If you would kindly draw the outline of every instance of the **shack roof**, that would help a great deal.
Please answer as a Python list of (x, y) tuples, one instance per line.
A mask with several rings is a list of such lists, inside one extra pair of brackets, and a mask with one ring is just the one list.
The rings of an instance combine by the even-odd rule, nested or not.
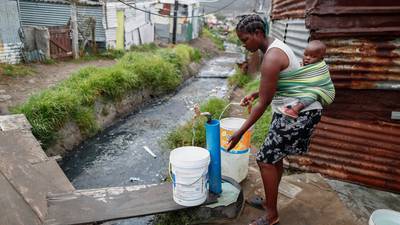
[[(62, 4), (70, 4), (70, 1), (68, 0), (24, 0), (22, 1), (39, 2), (49, 3)], [(95, 6), (102, 5), (104, 4), (100, 1), (82, 0), (78, 0), (77, 3), (77, 4), (82, 5), (86, 5)]]

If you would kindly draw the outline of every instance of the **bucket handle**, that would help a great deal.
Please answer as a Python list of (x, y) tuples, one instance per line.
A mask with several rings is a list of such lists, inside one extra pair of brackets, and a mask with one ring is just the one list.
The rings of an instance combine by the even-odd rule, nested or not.
[[(232, 102), (227, 105), (225, 107), (219, 116), (219, 119), (217, 120), (221, 120), (222, 116), (228, 108), (232, 105), (239, 105), (241, 104), (236, 102)], [(250, 103), (247, 108), (249, 113), (251, 113), (251, 109), (252, 105)]]
[[(169, 170), (169, 174), (170, 178), (173, 182), (173, 183), (185, 186), (190, 186), (194, 184), (200, 180), (206, 173), (207, 175), (207, 172), (205, 172), (198, 178), (193, 182), (189, 184), (185, 184), (176, 182), (173, 181), (172, 174), (172, 169), (171, 164), (170, 162), (168, 168)], [(205, 171), (207, 171), (206, 169)]]

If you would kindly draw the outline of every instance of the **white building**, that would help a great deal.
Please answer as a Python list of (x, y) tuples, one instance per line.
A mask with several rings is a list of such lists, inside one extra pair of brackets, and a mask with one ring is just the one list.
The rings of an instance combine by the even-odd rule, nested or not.
[[(178, 14), (177, 29), (177, 36), (176, 38), (177, 42), (186, 42), (198, 37), (201, 29), (201, 17), (199, 17), (200, 13), (200, 0), (179, 0)], [(155, 38), (162, 41), (167, 42), (172, 42), (173, 25), (174, 5), (174, 0), (160, 0), (154, 7), (157, 14), (164, 15), (162, 16), (152, 15), (152, 20), (155, 25)]]
[[(153, 42), (154, 40), (154, 25), (151, 20), (150, 14), (148, 12), (155, 3), (156, 2), (142, 2), (138, 3), (132, 2), (127, 2), (127, 4), (134, 6), (134, 8), (120, 2), (114, 1), (108, 1), (105, 3), (104, 12), (105, 18), (104, 25), (106, 32), (106, 44), (107, 48), (128, 49), (133, 45), (138, 45)], [(142, 11), (137, 9), (142, 9)]]

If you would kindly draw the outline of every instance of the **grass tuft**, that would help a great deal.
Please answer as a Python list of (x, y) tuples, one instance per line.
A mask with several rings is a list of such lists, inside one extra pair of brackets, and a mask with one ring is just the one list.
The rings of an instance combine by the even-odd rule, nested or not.
[(242, 88), (248, 83), (251, 81), (251, 77), (249, 75), (242, 73), (242, 71), (238, 68), (235, 69), (235, 74), (232, 76), (228, 78), (229, 85), (233, 86), (237, 86), (241, 88)]
[(217, 32), (211, 30), (205, 27), (204, 27), (202, 31), (202, 37), (205, 37), (211, 39), (215, 45), (216, 45), (219, 50), (224, 50), (224, 44), (222, 39), (217, 33)]
[(32, 67), (27, 66), (22, 64), (15, 64), (17, 65), (10, 64), (6, 64), (0, 63), (0, 76), (3, 75), (12, 77), (23, 76), (34, 75), (35, 73), (35, 72)]
[[(205, 126), (206, 118), (200, 117), (195, 120), (188, 122), (184, 125), (180, 127), (168, 134), (167, 138), (165, 140), (167, 147), (172, 150), (179, 147), (184, 146), (192, 145), (193, 129), (195, 130), (195, 134), (194, 145), (196, 146), (205, 147), (206, 143), (205, 136), (206, 138), (205, 130)], [(218, 119), (223, 110), (228, 103), (227, 101), (222, 99), (216, 98), (212, 98), (200, 106), (201, 112), (211, 112), (213, 119)], [(225, 111), (223, 117), (227, 115)]]

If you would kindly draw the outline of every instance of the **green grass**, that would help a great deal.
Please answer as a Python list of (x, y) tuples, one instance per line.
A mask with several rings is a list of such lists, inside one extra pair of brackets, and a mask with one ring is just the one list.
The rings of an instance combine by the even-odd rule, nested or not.
[[(205, 126), (206, 118), (201, 117), (194, 120), (188, 122), (184, 125), (180, 127), (168, 134), (167, 138), (165, 140), (166, 146), (167, 144), (168, 149), (174, 149), (183, 146), (192, 145), (193, 131), (193, 127), (195, 131), (195, 135), (194, 144), (196, 146), (205, 147), (206, 144), (205, 139)], [(200, 106), (201, 112), (211, 112), (213, 119), (218, 119), (223, 110), (228, 103), (227, 101), (222, 99), (216, 98), (212, 98)], [(222, 116), (226, 116), (226, 113)]]
[(126, 52), (125, 50), (109, 49), (105, 51), (98, 54), (98, 55), (100, 58), (113, 59), (118, 59), (124, 56), (125, 52)]
[(229, 85), (233, 86), (237, 86), (241, 88), (242, 88), (248, 83), (251, 81), (251, 77), (249, 75), (242, 73), (242, 71), (238, 68), (235, 69), (235, 74), (232, 76), (228, 78), (228, 81)]
[(9, 64), (4, 64), (0, 63), (0, 77), (1, 75), (13, 77), (22, 76), (34, 75), (35, 73), (35, 72), (32, 67), (21, 64), (15, 64), (17, 65)]
[(226, 41), (237, 45), (240, 46), (242, 44), (240, 40), (237, 35), (235, 30), (231, 30), (233, 31), (230, 31), (226, 38)]
[[(182, 82), (181, 68), (188, 65), (192, 60), (194, 50), (187, 46), (179, 47), (180, 50), (176, 52), (176, 48), (157, 50), (153, 52), (144, 52), (138, 51), (126, 53), (114, 66), (104, 68), (88, 67), (80, 70), (69, 78), (53, 88), (44, 91), (30, 98), (23, 104), (13, 109), (14, 113), (24, 113), (32, 125), (32, 132), (41, 142), (44, 148), (49, 147), (57, 138), (57, 133), (68, 121), (72, 121), (76, 123), (84, 135), (90, 136), (98, 132), (99, 128), (95, 121), (94, 104), (96, 100), (101, 99), (112, 101), (116, 101), (121, 100), (124, 95), (133, 91), (143, 89), (141, 88), (151, 89), (154, 93), (159, 94), (173, 90)], [(166, 54), (175, 59), (184, 59), (181, 57), (185, 57), (186, 61), (172, 60), (162, 57)]]
[(204, 27), (202, 31), (202, 37), (205, 37), (211, 39), (215, 45), (216, 45), (219, 50), (224, 50), (223, 40), (219, 36), (216, 32), (212, 31), (205, 27)]
[(130, 49), (132, 51), (149, 52), (150, 52), (154, 51), (158, 49), (158, 46), (154, 43), (147, 43), (149, 44), (135, 45), (131, 46)]
[[(254, 128), (252, 135), (251, 142), (255, 147), (259, 148), (263, 143), (265, 139), (269, 129), (271, 120), (272, 118), (272, 111), (270, 106), (264, 113), (260, 119), (255, 123)], [(256, 91), (259, 89), (259, 82), (260, 84), (259, 78), (248, 83), (245, 87), (246, 92), (249, 93)], [(255, 102), (252, 104), (256, 104), (256, 100)]]

